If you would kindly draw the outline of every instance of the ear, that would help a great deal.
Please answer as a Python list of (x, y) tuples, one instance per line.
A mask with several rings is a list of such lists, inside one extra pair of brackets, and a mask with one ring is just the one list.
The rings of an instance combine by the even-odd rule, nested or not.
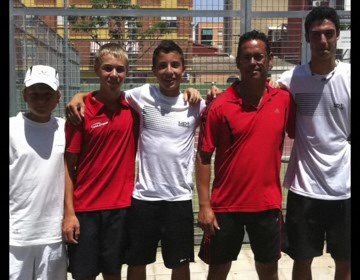
[(309, 34), (307, 33), (305, 33), (305, 39), (308, 44), (310, 42), (309, 38)]

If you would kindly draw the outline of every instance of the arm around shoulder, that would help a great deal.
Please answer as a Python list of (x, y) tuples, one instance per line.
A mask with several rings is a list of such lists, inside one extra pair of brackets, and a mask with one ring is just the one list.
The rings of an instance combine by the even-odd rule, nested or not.
[(81, 123), (82, 119), (83, 116), (84, 118), (85, 106), (84, 99), (90, 92), (86, 93), (78, 93), (74, 95), (70, 101), (66, 106), (66, 117), (69, 121), (75, 125), (77, 125)]

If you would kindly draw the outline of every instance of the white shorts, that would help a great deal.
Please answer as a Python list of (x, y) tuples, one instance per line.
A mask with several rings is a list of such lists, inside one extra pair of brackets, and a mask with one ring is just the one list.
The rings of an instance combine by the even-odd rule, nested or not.
[(67, 280), (67, 256), (65, 246), (63, 242), (45, 245), (23, 246), (24, 247), (15, 246), (9, 246), (10, 250), (9, 255), (9, 270), (10, 268), (9, 277), (10, 280), (17, 279), (31, 279), (54, 280)]

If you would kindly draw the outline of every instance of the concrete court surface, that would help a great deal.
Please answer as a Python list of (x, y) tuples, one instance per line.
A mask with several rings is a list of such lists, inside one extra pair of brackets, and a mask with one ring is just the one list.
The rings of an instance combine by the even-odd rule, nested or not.
[[(230, 272), (226, 280), (258, 280), (254, 265), (253, 254), (250, 248), (249, 244), (244, 244), (237, 260), (233, 262)], [(332, 259), (329, 254), (325, 253), (323, 256), (315, 258), (312, 265), (313, 280), (333, 280), (334, 278), (335, 267)], [(158, 250), (156, 262), (147, 266), (147, 280), (171, 280), (171, 271), (164, 266), (161, 255), (161, 252)], [(191, 280), (206, 280), (208, 266), (197, 257), (199, 247), (195, 246), (195, 262), (190, 264), (191, 276)], [(292, 259), (284, 253), (278, 263), (279, 275), (279, 280), (291, 280)], [(122, 280), (126, 280), (126, 276), (127, 266), (125, 265), (122, 269)], [(103, 276), (99, 275), (96, 280), (103, 280)], [(69, 273), (68, 275), (68, 280), (72, 279)]]

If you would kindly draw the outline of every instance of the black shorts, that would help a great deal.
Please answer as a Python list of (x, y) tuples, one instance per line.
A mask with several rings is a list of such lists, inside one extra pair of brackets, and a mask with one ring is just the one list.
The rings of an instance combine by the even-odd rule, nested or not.
[(289, 247), (282, 250), (289, 255), (292, 259), (299, 260), (303, 260), (319, 256), (323, 254), (325, 240), (327, 251), (335, 260), (342, 261), (346, 261), (350, 260), (350, 209), (351, 199), (341, 200), (320, 200), (302, 196), (289, 191), (287, 199), (287, 207), (285, 223), (285, 227), (289, 243)]
[(118, 209), (114, 210), (109, 210), (75, 213), (80, 223), (80, 235), (78, 244), (67, 244), (68, 250), (69, 266), (68, 271), (71, 272), (74, 279), (85, 279), (89, 277), (98, 275), (100, 273), (112, 275), (120, 275), (121, 271), (121, 266), (124, 262), (125, 246), (127, 244), (125, 231), (125, 221), (127, 209)]
[(241, 249), (246, 229), (249, 239), (251, 248), (254, 254), (254, 257), (257, 262), (266, 263), (276, 262), (281, 256), (282, 229), (283, 223), (282, 212), (277, 209), (274, 209), (265, 211), (252, 213), (239, 212), (229, 213), (215, 213), (218, 224), (220, 228), (214, 236), (203, 235), (199, 253), (199, 258), (208, 264), (222, 264), (236, 260)]
[(145, 201), (133, 199), (131, 208), (129, 209), (128, 218), (129, 247), (126, 258), (127, 265), (146, 265), (155, 262), (157, 249), (160, 240), (163, 260), (166, 267), (171, 269), (176, 267), (185, 262), (194, 262), (194, 218), (191, 200), (170, 202), (168, 201)]

